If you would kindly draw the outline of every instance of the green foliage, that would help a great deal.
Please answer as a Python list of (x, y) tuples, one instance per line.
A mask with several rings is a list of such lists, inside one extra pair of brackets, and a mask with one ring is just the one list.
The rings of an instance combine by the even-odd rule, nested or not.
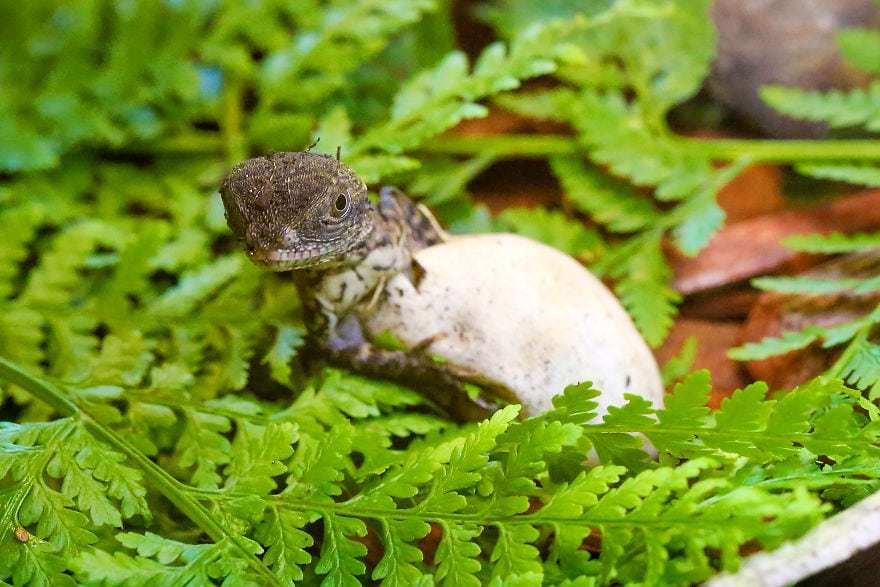
[(880, 168), (873, 165), (832, 165), (810, 164), (797, 165), (797, 171), (805, 175), (822, 179), (828, 179), (836, 181), (843, 181), (858, 185), (864, 185), (872, 187), (880, 187)]
[[(760, 360), (798, 350), (820, 342), (823, 348), (844, 347), (829, 373), (843, 378), (856, 389), (868, 391), (871, 400), (880, 392), (880, 347), (871, 341), (880, 320), (880, 305), (868, 313), (853, 320), (831, 326), (811, 324), (798, 331), (788, 331), (777, 337), (769, 337), (757, 342), (749, 342), (728, 352), (731, 357), (738, 360)], [(795, 277), (764, 277), (755, 279), (752, 283), (758, 288), (789, 295), (812, 296), (834, 295), (869, 296), (880, 290), (880, 279), (875, 275), (869, 274), (864, 276), (836, 277), (799, 276)], [(790, 236), (785, 243), (795, 250), (824, 254), (847, 253), (858, 255), (875, 256), (880, 248), (880, 234), (866, 233), (845, 235), (835, 233), (824, 235), (812, 234)]]
[(870, 293), (880, 288), (880, 284), (873, 279), (866, 280), (857, 278), (842, 278), (836, 279), (818, 278), (807, 276), (797, 277), (773, 277), (757, 278), (752, 281), (753, 285), (759, 289), (791, 294), (810, 294), (817, 295), (839, 293), (848, 291), (858, 294)]
[(880, 232), (876, 233), (856, 233), (844, 235), (839, 233), (796, 235), (787, 238), (784, 243), (792, 249), (803, 252), (828, 254), (867, 251), (880, 248)]
[(859, 88), (845, 92), (837, 90), (826, 92), (807, 91), (779, 86), (770, 86), (763, 89), (761, 95), (766, 102), (784, 114), (797, 118), (818, 122), (823, 122), (835, 128), (840, 128), (864, 126), (867, 131), (880, 131), (880, 82), (873, 82), (867, 89)]
[(561, 212), (541, 209), (519, 208), (509, 208), (500, 213), (497, 219), (498, 228), (505, 231), (517, 233), (552, 246), (580, 259), (589, 260), (597, 258), (605, 246), (597, 232), (586, 228), (583, 224), (569, 219)]
[[(570, 38), (578, 57), (560, 65), (556, 74), (562, 85), (528, 93), (504, 94), (495, 100), (500, 106), (529, 117), (570, 124), (576, 130), (578, 143), (601, 169), (582, 165), (577, 155), (551, 157), (552, 167), (573, 206), (611, 231), (631, 234), (632, 249), (622, 244), (622, 250), (637, 250), (636, 243), (653, 242), (657, 229), (669, 232), (683, 254), (696, 255), (724, 223), (724, 212), (715, 202), (715, 195), (754, 158), (748, 145), (718, 152), (670, 132), (666, 118), (672, 108), (694, 94), (700, 86), (714, 55), (714, 31), (706, 17), (707, 3), (694, 0), (667, 2), (530, 2), (526, 0), (495, 0), (482, 9), (481, 15), (501, 33), (511, 39), (532, 23), (582, 15), (599, 19), (617, 10), (617, 15), (600, 26), (575, 32)], [(862, 126), (876, 131), (878, 106), (876, 82), (867, 89), (821, 93), (779, 87), (767, 88), (763, 95), (772, 106), (789, 115), (841, 127)], [(670, 279), (665, 259), (650, 246), (648, 256), (653, 267), (646, 272), (646, 262), (634, 263), (629, 271), (618, 271), (617, 289), (646, 339), (655, 344), (663, 340), (674, 312), (675, 295), (661, 292), (660, 282)], [(876, 165), (845, 160), (829, 163), (831, 148), (816, 162), (807, 142), (802, 153), (782, 155), (782, 142), (777, 155), (771, 142), (754, 151), (756, 157), (798, 161), (797, 169), (807, 175), (865, 185), (878, 184)], [(846, 57), (868, 72), (876, 72), (876, 33), (862, 30), (845, 31), (839, 39)], [(626, 183), (651, 190), (655, 199), (678, 204), (657, 212), (641, 193), (635, 193)], [(598, 259), (599, 270), (620, 265), (614, 246), (608, 248), (607, 259)], [(634, 295), (632, 283), (644, 282), (647, 273), (652, 274), (650, 294)], [(719, 160), (730, 165), (718, 167)], [(877, 153), (867, 159), (876, 161)]]
[[(392, 178), (433, 206), (453, 230), (511, 230), (577, 255), (610, 278), (649, 343), (661, 343), (679, 302), (663, 250), (668, 240), (691, 256), (705, 246), (724, 220), (714, 194), (750, 160), (748, 152), (722, 158), (668, 129), (668, 112), (698, 92), (713, 56), (714, 38), (705, 0), (591, 2), (498, 0), (479, 9), (501, 36), (472, 61), (454, 47), (449, 1), (324, 0), (235, 2), (49, 1), (1, 9), (5, 42), (0, 55), (0, 186), (0, 238), (0, 373), (5, 421), (0, 426), (0, 580), (17, 585), (287, 585), (295, 583), (412, 585), (693, 583), (738, 565), (744, 545), (774, 547), (877, 486), (875, 409), (858, 392), (878, 393), (878, 351), (871, 335), (880, 313), (766, 344), (757, 354), (814, 343), (847, 344), (834, 372), (851, 386), (823, 378), (780, 398), (767, 399), (764, 386), (749, 386), (711, 412), (706, 375), (686, 377), (691, 349), (666, 371), (671, 379), (684, 379), (662, 412), (635, 397), (600, 420), (590, 385), (569, 387), (544, 416), (519, 421), (515, 405), (478, 424), (455, 424), (434, 415), (416, 391), (332, 369), (305, 374), (297, 361), (305, 333), (298, 300), (288, 276), (265, 273), (246, 263), (226, 229), (217, 185), (231, 164), (253, 153), (304, 148), (319, 137), (321, 149), (336, 150), (371, 184)], [(467, 197), (467, 184), (496, 161), (521, 154), (548, 157), (565, 195), (559, 209), (510, 209), (494, 217)], [(493, 100), (511, 110), (571, 126), (577, 137), (514, 137), (509, 145), (478, 137), (460, 144), (440, 135), (462, 120), (486, 115)], [(870, 92), (814, 101), (823, 117), (871, 124)], [(842, 160), (828, 166), (800, 156), (806, 174), (873, 185), (875, 168)], [(792, 238), (805, 251), (840, 252), (876, 249), (877, 235)], [(553, 76), (556, 88), (518, 92), (523, 80)], [(633, 433), (646, 435), (663, 457), (652, 462)], [(871, 56), (850, 46), (851, 59), (871, 71)], [(600, 554), (582, 548), (589, 537), (602, 539)], [(794, 93), (785, 107), (796, 110), (809, 98)], [(800, 291), (832, 286), (787, 282)], [(594, 448), (602, 463), (586, 460)]]
[(657, 346), (662, 342), (673, 322), (677, 303), (681, 300), (681, 296), (669, 286), (671, 271), (665, 262), (661, 248), (661, 232), (652, 231), (631, 239), (603, 258), (599, 266), (600, 270), (606, 270), (610, 276), (619, 280), (616, 291), (625, 307), (632, 316), (635, 323), (649, 344)]
[(649, 226), (658, 220), (659, 215), (650, 202), (621, 182), (617, 182), (573, 158), (558, 157), (551, 160), (551, 166), (563, 187), (567, 197), (576, 208), (613, 232), (633, 232)]
[[(699, 252), (723, 224), (724, 213), (714, 202), (715, 193), (742, 169), (746, 158), (726, 168), (716, 169), (710, 156), (670, 132), (664, 120), (671, 108), (697, 92), (714, 56), (715, 32), (707, 17), (708, 3), (699, 0), (629, 3), (581, 3), (553, 2), (541, 4), (511, 0), (494, 2), (484, 12), (486, 19), (512, 38), (524, 28), (526, 22), (590, 16), (600, 21), (604, 15), (615, 14), (598, 26), (576, 31), (570, 37), (577, 59), (561, 64), (557, 74), (565, 86), (524, 94), (506, 94), (499, 98), (500, 105), (527, 116), (568, 123), (578, 132), (578, 141), (590, 159), (612, 174), (584, 164), (577, 156), (552, 158), (551, 165), (571, 203), (580, 211), (613, 232), (629, 234), (629, 238), (597, 261), (599, 270), (615, 266), (616, 289), (643, 335), (653, 345), (660, 344), (668, 332), (679, 296), (668, 287), (671, 271), (658, 248), (665, 231), (671, 231), (680, 249), (689, 256)], [(678, 204), (662, 213), (628, 184), (652, 189), (656, 199)], [(642, 250), (646, 252), (635, 260), (616, 252)]]
[(696, 358), (697, 350), (697, 338), (691, 334), (684, 342), (678, 354), (668, 360), (661, 368), (661, 373), (664, 385), (668, 387), (672, 383), (676, 382), (692, 371), (693, 364)]
[(842, 53), (847, 61), (864, 71), (873, 74), (880, 74), (880, 34), (876, 31), (865, 29), (847, 29), (838, 34), (837, 41)]
[[(567, 388), (545, 415), (519, 421), (517, 405), (502, 409), (481, 424), (455, 427), (440, 435), (431, 427), (402, 430), (387, 424), (398, 408), (412, 404), (416, 397), (404, 390), (330, 371), (284, 409), (267, 416), (247, 409), (248, 401), (226, 402), (216, 412), (237, 410), (225, 467), (218, 467), (216, 489), (208, 490), (178, 482), (160, 491), (187, 511), (198, 503), (220, 523), (227, 537), (215, 542), (192, 541), (206, 528), (180, 526), (158, 501), (146, 499), (145, 480), (152, 485), (168, 474), (127, 446), (120, 426), (95, 437), (83, 420), (122, 399), (133, 410), (132, 392), (80, 394), (75, 418), (4, 427), (2, 474), (12, 483), (4, 497), (5, 518), (30, 532), (26, 543), (8, 534), (0, 548), (3, 572), (29, 578), (46, 573), (46, 582), (71, 579), (122, 585), (164, 582), (211, 584), (226, 576), (240, 584), (261, 584), (260, 573), (281, 585), (316, 575), (327, 585), (357, 584), (368, 576), (385, 584), (420, 584), (433, 579), (445, 584), (476, 584), (525, 574), (558, 582), (587, 575), (600, 583), (647, 580), (653, 584), (680, 584), (704, 580), (720, 569), (736, 569), (742, 544), (755, 543), (771, 548), (801, 533), (827, 513), (823, 493), (842, 503), (862, 488), (851, 480), (880, 477), (880, 470), (855, 463), (880, 452), (880, 428), (857, 410), (850, 390), (837, 380), (818, 379), (778, 399), (766, 399), (766, 386), (757, 383), (733, 394), (716, 413), (708, 409), (709, 375), (703, 371), (685, 378), (659, 412), (636, 395), (598, 420), (595, 391), (587, 384)], [(54, 404), (65, 393), (27, 375), (18, 381)], [(417, 544), (435, 528), (441, 536), (430, 565)], [(581, 549), (581, 542), (593, 531), (602, 535), (602, 553), (596, 557)], [(661, 463), (652, 462), (633, 433), (643, 433), (661, 453)], [(32, 547), (64, 563), (54, 567), (28, 559)], [(381, 548), (381, 559), (367, 566), (364, 540)], [(593, 445), (603, 464), (584, 465), (583, 456)], [(39, 481), (40, 475), (59, 480), (60, 492)], [(323, 528), (318, 549), (314, 528), (319, 519)], [(125, 520), (127, 531), (107, 533)], [(366, 434), (375, 439), (371, 446), (357, 439)], [(823, 465), (820, 458), (830, 458), (841, 465)]]

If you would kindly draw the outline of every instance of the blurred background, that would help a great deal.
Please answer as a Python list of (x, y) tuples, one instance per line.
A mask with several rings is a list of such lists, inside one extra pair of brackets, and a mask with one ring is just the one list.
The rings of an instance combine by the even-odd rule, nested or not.
[[(748, 280), (767, 274), (800, 274), (826, 259), (785, 248), (781, 240), (795, 232), (866, 231), (880, 227), (880, 195), (865, 188), (880, 184), (880, 150), (870, 136), (880, 127), (878, 5), (868, 0), (678, 0), (321, 1), (107, 0), (0, 2), (0, 354), (66, 380), (86, 379), (107, 337), (153, 336), (159, 353), (170, 359), (186, 356), (185, 338), (201, 349), (192, 371), (207, 395), (245, 386), (249, 369), (284, 328), (298, 329), (296, 304), (286, 276), (260, 274), (241, 262), (226, 228), (216, 186), (232, 164), (259, 153), (303, 149), (319, 138), (318, 150), (336, 151), (374, 187), (393, 182), (430, 205), (453, 232), (511, 230), (550, 243), (582, 260), (612, 284), (662, 362), (677, 354), (692, 335), (700, 344), (684, 348), (696, 366), (710, 366), (721, 395), (757, 377), (785, 387), (829, 366), (836, 352), (816, 347), (744, 364), (728, 358), (728, 348), (812, 324), (835, 325), (865, 314), (878, 303), (875, 293), (804, 299), (759, 291)], [(873, 258), (819, 266), (820, 273), (860, 276), (878, 270)], [(839, 91), (828, 103), (811, 99), (810, 91)], [(204, 324), (204, 316), (217, 316), (224, 324)], [(178, 320), (169, 333), (158, 326)]]

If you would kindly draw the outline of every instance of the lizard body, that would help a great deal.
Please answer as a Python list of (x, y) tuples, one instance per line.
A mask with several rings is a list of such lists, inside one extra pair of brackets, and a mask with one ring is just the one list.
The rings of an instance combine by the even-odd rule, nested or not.
[(274, 271), (294, 270), (294, 280), (304, 308), (309, 343), (333, 362), (364, 374), (394, 379), (429, 391), (433, 402), (446, 411), (473, 411), (474, 406), (463, 407), (451, 397), (462, 390), (463, 380), (442, 367), (419, 349), (406, 351), (381, 349), (370, 342), (363, 323), (383, 297), (390, 278), (403, 275), (417, 285), (420, 269), (412, 256), (418, 251), (444, 241), (444, 236), (429, 213), (393, 187), (382, 188), (377, 204), (369, 201), (366, 186), (353, 172), (331, 156), (303, 152), (274, 154), (245, 161), (230, 172), (221, 189), (228, 222), (254, 262)]
[[(483, 418), (491, 405), (467, 400), (467, 383), (475, 383), (492, 397), (522, 403), (525, 413), (536, 414), (552, 408), (551, 398), (573, 382), (593, 381), (604, 393), (598, 402), (600, 413), (611, 405), (623, 404), (626, 392), (635, 391), (660, 406), (663, 390), (655, 360), (625, 311), (611, 292), (576, 260), (546, 245), (512, 234), (458, 236), (446, 240), (430, 213), (393, 188), (383, 188), (376, 203), (368, 199), (366, 186), (350, 169), (332, 157), (307, 152), (278, 154), (252, 159), (237, 166), (224, 181), (221, 191), (229, 225), (255, 262), (275, 271), (292, 270), (302, 300), (311, 349), (330, 362), (370, 376), (397, 380), (421, 392), (439, 409), (460, 419)], [(376, 344), (387, 333), (393, 336), (394, 345)]]

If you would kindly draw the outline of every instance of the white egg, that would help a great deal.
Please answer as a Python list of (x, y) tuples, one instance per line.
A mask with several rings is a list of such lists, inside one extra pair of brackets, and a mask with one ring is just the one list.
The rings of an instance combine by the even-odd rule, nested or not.
[(416, 287), (404, 273), (393, 276), (385, 287), (386, 297), (366, 318), (365, 326), (372, 338), (389, 331), (410, 348), (430, 340), (425, 352), (445, 359), (453, 372), (472, 373), (510, 391), (529, 415), (539, 414), (552, 407), (551, 398), (570, 384), (591, 381), (600, 391), (600, 412), (624, 402), (624, 393), (636, 393), (660, 408), (663, 403), (663, 387), (655, 359), (624, 309), (604, 284), (575, 260), (553, 248), (511, 233), (454, 237), (446, 242), (419, 251), (414, 258), (426, 270)]

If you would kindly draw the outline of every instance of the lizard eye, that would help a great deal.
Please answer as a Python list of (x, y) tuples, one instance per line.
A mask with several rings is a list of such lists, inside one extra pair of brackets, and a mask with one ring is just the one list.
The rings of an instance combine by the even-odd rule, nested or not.
[(340, 194), (334, 202), (333, 207), (331, 211), (331, 215), (335, 218), (340, 218), (349, 211), (350, 205), (350, 201), (349, 197), (345, 194)]

